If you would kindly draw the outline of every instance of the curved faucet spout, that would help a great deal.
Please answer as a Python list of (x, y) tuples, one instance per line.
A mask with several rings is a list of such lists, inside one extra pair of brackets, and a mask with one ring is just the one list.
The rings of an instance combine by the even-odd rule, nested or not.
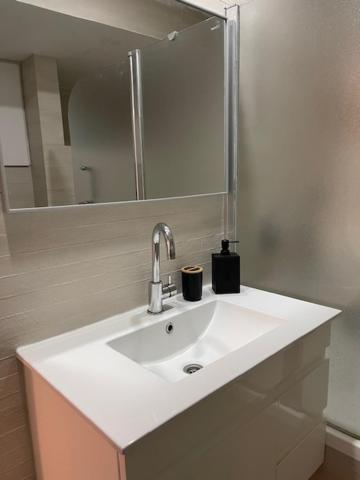
[(149, 297), (149, 307), (148, 311), (151, 313), (160, 313), (163, 309), (162, 300), (164, 295), (171, 296), (176, 293), (176, 286), (169, 279), (169, 284), (164, 287), (160, 279), (160, 244), (161, 234), (164, 237), (168, 259), (175, 259), (176, 255), (175, 250), (175, 244), (172, 232), (169, 226), (164, 223), (159, 223), (153, 228), (152, 239), (152, 281), (150, 282)]
[(152, 261), (153, 265), (152, 272), (152, 282), (156, 283), (160, 282), (160, 240), (161, 234), (163, 235), (165, 242), (167, 254), (168, 259), (176, 259), (175, 244), (172, 232), (170, 228), (167, 224), (163, 223), (159, 223), (153, 228), (152, 241)]

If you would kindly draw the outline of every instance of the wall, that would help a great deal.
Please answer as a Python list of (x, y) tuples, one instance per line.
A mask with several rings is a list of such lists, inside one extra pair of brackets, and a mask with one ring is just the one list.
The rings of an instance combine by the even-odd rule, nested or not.
[(329, 419), (347, 430), (360, 434), (360, 385), (359, 379), (360, 357), (360, 258), (359, 253), (360, 231), (359, 202), (360, 99), (359, 90), (360, 64), (358, 60), (360, 13), (358, 0), (339, 1), (335, 0), (257, 0), (241, 9), (241, 81), (240, 97), (241, 129), (239, 214), (243, 283), (344, 309), (343, 315), (335, 321), (332, 332), (330, 391), (327, 414)]
[[(177, 259), (170, 264), (163, 260), (162, 274), (177, 270), (186, 263), (202, 263), (205, 268), (205, 279), (209, 280), (209, 263), (212, 250), (218, 243), (223, 234), (223, 196), (214, 196), (141, 203), (98, 205), (59, 208), (50, 210), (41, 209), (34, 212), (0, 213), (0, 479), (5, 480), (34, 480), (32, 457), (21, 378), (15, 356), (15, 349), (19, 345), (43, 339), (56, 334), (82, 326), (147, 302), (147, 284), (150, 277), (151, 260), (150, 249), (150, 235), (155, 222), (164, 221), (173, 227), (177, 249)], [(122, 18), (111, 8), (100, 12), (99, 18)], [(99, 8), (100, 2), (93, 2), (93, 9), (89, 8), (90, 13)], [(81, 2), (70, 2), (74, 9), (81, 8)], [(147, 25), (152, 25), (153, 15), (147, 19)], [(161, 36), (166, 27), (154, 33)], [(179, 284), (179, 273), (174, 277)]]
[(32, 175), (30, 166), (18, 167), (9, 167), (5, 167), (4, 173), (6, 178), (7, 194), (10, 207), (15, 209), (20, 208), (29, 208), (34, 207), (34, 197)]
[[(163, 220), (173, 227), (177, 251), (177, 260), (170, 263), (163, 261), (162, 274), (173, 271), (188, 263), (203, 263), (209, 280), (209, 265), (211, 249), (217, 247), (223, 231), (223, 196), (215, 196), (153, 202), (60, 208), (55, 210), (39, 210), (34, 213), (25, 212), (6, 215), (6, 230), (2, 220), (0, 234), (0, 457), (0, 479), (5, 480), (15, 480), (32, 479), (31, 451), (29, 447), (27, 422), (18, 370), (14, 356), (16, 346), (42, 339), (104, 318), (147, 302), (147, 286), (150, 276), (151, 263), (150, 240), (151, 231), (155, 223)], [(179, 274), (174, 277), (179, 282)]]
[(0, 61), (0, 141), (4, 164), (10, 166), (26, 166), (30, 165), (30, 159), (24, 109), (22, 94), (19, 65), (15, 63)]
[(25, 107), (32, 163), (31, 167), (33, 183), (35, 206), (43, 206), (66, 205), (75, 203), (75, 197), (71, 148), (64, 145), (64, 135), (57, 65), (56, 59), (37, 55), (32, 55), (22, 63), (22, 72)]
[(183, 3), (187, 4), (204, 9), (211, 13), (218, 15), (224, 15), (224, 11), (225, 7), (230, 5), (239, 4), (239, 2), (228, 0), (180, 0), (184, 2)]

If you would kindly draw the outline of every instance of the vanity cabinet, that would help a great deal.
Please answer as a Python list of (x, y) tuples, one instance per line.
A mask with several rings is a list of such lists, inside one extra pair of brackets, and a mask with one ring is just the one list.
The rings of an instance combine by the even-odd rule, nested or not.
[(37, 480), (119, 480), (118, 452), (114, 445), (79, 412), (75, 409), (42, 378), (25, 367), (25, 379), (33, 447), (37, 476)]
[(128, 447), (122, 452), (86, 418), (72, 406), (43, 379), (30, 368), (25, 367), (25, 377), (38, 480), (254, 480), (307, 480), (322, 463), (324, 448), (324, 431), (323, 411), (326, 405), (328, 378), (328, 362), (325, 358), (325, 349), (329, 343), (330, 327), (327, 323), (279, 352)]

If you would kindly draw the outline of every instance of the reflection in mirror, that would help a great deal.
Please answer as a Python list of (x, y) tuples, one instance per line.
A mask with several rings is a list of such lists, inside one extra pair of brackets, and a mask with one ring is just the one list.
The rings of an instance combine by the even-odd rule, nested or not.
[[(98, 203), (225, 192), (224, 89), (224, 22), (218, 18), (204, 21), (208, 16), (172, 1), (164, 2), (163, 8), (173, 8), (179, 21), (166, 21), (162, 27), (166, 32), (187, 28), (165, 37), (163, 31), (156, 37), (141, 34), (140, 22), (136, 32), (107, 25), (11, 0), (2, 0), (0, 6), (0, 137), (2, 168), (10, 209), (92, 203)], [(131, 73), (128, 53), (136, 50), (140, 52), (139, 70)], [(138, 196), (139, 172), (136, 168), (140, 148), (144, 189), (143, 196)], [(134, 101), (134, 74), (142, 90), (142, 95)], [(134, 131), (137, 121), (141, 129), (140, 147)], [(135, 118), (134, 111), (138, 107), (143, 110), (143, 119)]]
[(80, 80), (73, 89), (69, 101), (69, 127), (71, 134), (71, 146), (74, 171), (75, 195), (79, 203), (101, 203), (119, 201), (136, 200), (134, 157), (133, 152), (129, 62), (103, 69)]
[(192, 195), (226, 191), (224, 154), (225, 156), (224, 63), (224, 21), (212, 18), (171, 37), (141, 50), (144, 127), (144, 152), (145, 194), (146, 198), (157, 198)]

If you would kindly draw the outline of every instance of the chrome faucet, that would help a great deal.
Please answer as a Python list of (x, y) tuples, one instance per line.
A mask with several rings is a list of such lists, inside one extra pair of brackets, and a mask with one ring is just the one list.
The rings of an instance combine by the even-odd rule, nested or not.
[(171, 276), (169, 276), (169, 283), (164, 286), (160, 278), (160, 243), (161, 233), (164, 236), (168, 259), (175, 259), (176, 256), (175, 251), (175, 245), (172, 232), (169, 226), (164, 223), (159, 223), (153, 228), (152, 239), (152, 280), (149, 284), (149, 305), (148, 312), (155, 314), (161, 313), (163, 310), (163, 299), (173, 296), (177, 293), (176, 286), (172, 283)]

